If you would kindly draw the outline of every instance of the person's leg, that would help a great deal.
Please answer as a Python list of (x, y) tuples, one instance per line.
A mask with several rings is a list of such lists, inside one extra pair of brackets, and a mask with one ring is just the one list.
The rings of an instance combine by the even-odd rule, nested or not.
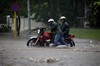
[(68, 46), (68, 44), (63, 35), (61, 38), (61, 40), (63, 44)]
[(52, 43), (54, 43), (55, 34), (52, 34)]
[(61, 39), (61, 35), (57, 34), (58, 35), (55, 35), (54, 42), (56, 45), (60, 45), (62, 44), (58, 41)]

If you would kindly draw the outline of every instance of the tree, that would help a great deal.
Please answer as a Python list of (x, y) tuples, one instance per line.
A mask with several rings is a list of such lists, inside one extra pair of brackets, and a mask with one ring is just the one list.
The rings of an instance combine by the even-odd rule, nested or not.
[[(68, 22), (69, 22), (70, 26), (72, 26), (75, 22), (75, 15), (74, 12), (75, 14), (74, 9), (73, 5), (74, 7), (73, 2), (75, 0), (30, 0), (30, 4), (31, 14), (33, 14), (34, 12), (35, 16), (33, 19), (34, 19), (34, 20), (47, 23), (47, 21), (50, 17), (51, 18), (55, 19), (56, 23), (60, 17), (61, 16), (66, 16)], [(14, 1), (10, 0), (9, 1), (7, 0), (1, 0), (0, 3), (0, 4), (3, 3), (2, 5), (4, 6), (1, 8), (5, 8), (4, 12), (1, 14), (0, 15), (0, 16), (4, 14), (7, 15), (8, 14), (12, 15), (13, 18), (13, 13), (9, 8), (15, 1), (15, 0)], [(16, 13), (19, 15), (21, 15), (27, 17), (27, 0), (16, 0), (17, 3), (20, 5), (20, 10)]]
[(19, 9), (18, 14), (22, 15), (26, 15), (27, 13), (27, 0), (17, 0), (19, 1), (15, 0), (0, 0), (0, 16), (4, 15), (2, 16), (10, 14), (11, 16), (13, 13), (14, 12), (10, 10), (10, 6), (15, 3), (17, 2), (19, 4), (20, 8), (20, 11)]
[(67, 17), (67, 19), (69, 22), (70, 24), (73, 20), (73, 0), (62, 0), (64, 1), (60, 0), (33, 0), (33, 4), (31, 5), (33, 5), (31, 9), (33, 10), (30, 12), (34, 12), (35, 14), (34, 20), (35, 18), (37, 21), (48, 22), (46, 21), (50, 18), (54, 18), (56, 22), (57, 21), (59, 20), (57, 19), (61, 18), (59, 17), (63, 15)]
[(20, 9), (17, 13), (17, 15), (22, 15), (27, 16), (27, 0), (20, 0), (22, 1), (18, 0), (19, 1), (13, 0), (0, 0), (0, 23), (6, 23), (6, 19), (5, 21), (6, 17), (6, 15), (11, 15), (12, 18), (13, 16), (13, 11), (10, 10), (10, 6), (15, 3), (17, 2), (19, 4), (20, 8)]
[(99, 19), (100, 15), (100, 0), (88, 0), (90, 1), (86, 3), (90, 5), (88, 5), (90, 9), (90, 10), (87, 16), (87, 18), (90, 22), (91, 25), (89, 26), (93, 27), (100, 28), (100, 23)]

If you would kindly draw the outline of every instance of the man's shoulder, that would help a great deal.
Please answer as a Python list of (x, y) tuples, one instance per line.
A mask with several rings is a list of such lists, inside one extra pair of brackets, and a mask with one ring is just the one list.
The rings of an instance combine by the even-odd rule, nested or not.
[(65, 22), (66, 25), (69, 25), (68, 22)]
[(52, 23), (56, 23), (58, 22), (54, 22)]
[(56, 24), (58, 23), (56, 22), (52, 22)]

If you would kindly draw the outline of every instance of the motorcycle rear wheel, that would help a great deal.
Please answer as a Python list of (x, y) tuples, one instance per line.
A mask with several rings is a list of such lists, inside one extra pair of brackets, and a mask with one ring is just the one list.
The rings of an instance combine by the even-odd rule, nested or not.
[(71, 47), (75, 46), (75, 42), (71, 39), (70, 41), (71, 45), (70, 44)]
[(75, 42), (71, 39), (67, 39), (68, 43), (69, 45), (70, 43), (70, 47), (71, 47), (75, 46)]

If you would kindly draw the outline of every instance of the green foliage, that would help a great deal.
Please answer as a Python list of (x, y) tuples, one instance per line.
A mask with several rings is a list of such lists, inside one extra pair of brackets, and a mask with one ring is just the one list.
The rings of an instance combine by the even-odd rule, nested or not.
[(59, 17), (63, 15), (66, 16), (68, 21), (71, 21), (73, 17), (73, 9), (72, 4), (73, 4), (72, 0), (62, 0), (64, 1), (58, 0), (42, 0), (38, 1), (39, 0), (35, 1), (34, 0), (33, 7), (31, 9), (33, 10), (31, 11), (35, 13), (35, 15), (34, 19), (36, 19), (38, 21), (48, 22), (46, 21), (50, 18), (54, 18), (56, 22), (57, 20), (58, 22)]
[(36, 5), (38, 4), (34, 5), (33, 11), (35, 14), (35, 18), (33, 18), (38, 20), (36, 21), (45, 21), (44, 18), (47, 18), (48, 10), (47, 11), (48, 5), (47, 7), (48, 3), (46, 2), (42, 3), (44, 4), (40, 4)]
[[(62, 15), (66, 16), (67, 20), (71, 26), (74, 22), (75, 24), (74, 20), (75, 22), (74, 17), (74, 13), (73, 4), (73, 0), (30, 0), (30, 10), (32, 11), (30, 11), (32, 15), (34, 12), (35, 16), (36, 17), (32, 18), (38, 21), (45, 22), (46, 23), (49, 18), (51, 18), (55, 19), (56, 23), (57, 22), (61, 15), (62, 17)], [(27, 0), (12, 0), (14, 1), (10, 0), (9, 1), (7, 0), (0, 0), (0, 4), (3, 6), (0, 6), (0, 9), (4, 9), (2, 14), (0, 14), (0, 16), (8, 15), (8, 14), (12, 16), (13, 18), (13, 11), (10, 10), (10, 6), (14, 3), (15, 3), (15, 1), (19, 4), (20, 8), (20, 9), (17, 13), (17, 15), (21, 15), (27, 17)]]
[(5, 24), (0, 24), (0, 32), (7, 32), (11, 30), (11, 27)]
[(6, 24), (6, 16), (0, 16), (0, 24)]
[[(75, 0), (30, 0), (30, 8), (31, 16), (34, 12), (35, 16), (33, 19), (34, 19), (34, 20), (47, 23), (47, 21), (50, 17), (51, 18), (55, 19), (56, 23), (60, 17), (60, 16), (64, 16), (62, 15), (66, 16), (67, 20), (71, 27), (72, 26), (78, 24), (79, 24), (79, 20), (76, 18), (75, 13), (74, 1), (77, 1)], [(13, 11), (10, 10), (10, 6), (14, 3), (15, 3), (15, 1), (19, 4), (20, 8), (20, 9), (17, 13), (17, 15), (19, 15), (27, 17), (27, 0), (0, 0), (0, 16), (4, 16), (9, 14), (10, 15), (13, 17)], [(90, 10), (87, 14), (87, 20), (94, 24), (94, 22), (95, 24), (97, 19), (94, 17), (98, 14), (98, 10), (96, 9), (94, 4), (98, 1), (99, 1), (98, 4), (100, 1), (100, 0), (85, 0), (85, 1), (87, 5), (90, 9)]]
[(0, 15), (0, 16), (4, 15), (3, 16), (10, 14), (9, 15), (13, 16), (13, 11), (10, 10), (10, 6), (15, 3), (17, 2), (19, 4), (20, 8), (20, 10), (18, 12), (19, 15), (26, 15), (27, 13), (27, 0), (17, 0), (19, 1), (15, 0), (0, 0), (0, 10), (3, 11)]
[(87, 2), (88, 6), (90, 9), (90, 10), (87, 14), (87, 20), (91, 23), (91, 27), (100, 27), (96, 25), (93, 24), (98, 24), (98, 20), (99, 22), (98, 17), (99, 17), (98, 14), (99, 16), (100, 7), (99, 2), (100, 4), (100, 0), (89, 0), (89, 2)]
[(27, 17), (27, 0), (17, 0), (15, 1), (19, 4), (20, 8), (18, 12), (17, 11), (17, 15), (19, 15)]

